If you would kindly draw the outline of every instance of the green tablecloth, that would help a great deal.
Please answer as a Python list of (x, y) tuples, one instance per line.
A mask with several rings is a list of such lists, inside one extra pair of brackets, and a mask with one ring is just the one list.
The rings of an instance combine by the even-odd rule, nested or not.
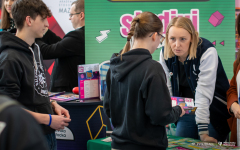
[(87, 146), (87, 150), (111, 150), (111, 142), (107, 142), (101, 141), (106, 138), (99, 138), (101, 139), (89, 140), (88, 139)]
[[(189, 138), (178, 137), (176, 136), (170, 136), (169, 134), (168, 139), (168, 149), (172, 149), (179, 150), (179, 149), (184, 150), (199, 149), (212, 150), (231, 149), (240, 149), (240, 147), (227, 146), (228, 143), (228, 145), (231, 144), (229, 145), (233, 144), (228, 142), (226, 143), (221, 143), (221, 147), (219, 144), (207, 143), (201, 142), (201, 141)], [(102, 139), (90, 140), (87, 143), (87, 150), (111, 150), (111, 142), (107, 142), (101, 141), (106, 138), (100, 138)]]

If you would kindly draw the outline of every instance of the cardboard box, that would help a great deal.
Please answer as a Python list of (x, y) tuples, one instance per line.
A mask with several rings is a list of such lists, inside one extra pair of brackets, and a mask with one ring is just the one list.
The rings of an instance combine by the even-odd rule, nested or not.
[(84, 100), (96, 98), (99, 98), (99, 64), (88, 64), (84, 65), (78, 65), (78, 80), (79, 94), (79, 98), (80, 100)]

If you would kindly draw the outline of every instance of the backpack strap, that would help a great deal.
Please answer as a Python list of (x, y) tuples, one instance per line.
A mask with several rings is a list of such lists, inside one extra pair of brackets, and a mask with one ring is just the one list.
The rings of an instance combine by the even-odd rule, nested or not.
[(12, 100), (9, 98), (5, 96), (0, 96), (0, 100), (1, 98), (0, 103), (0, 113), (6, 108), (13, 105), (19, 105), (19, 103), (13, 100)]

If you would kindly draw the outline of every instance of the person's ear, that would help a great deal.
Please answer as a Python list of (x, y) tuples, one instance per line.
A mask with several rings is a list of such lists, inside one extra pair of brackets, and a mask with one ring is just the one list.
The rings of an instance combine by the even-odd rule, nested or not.
[(155, 32), (152, 36), (152, 40), (155, 41), (157, 37), (157, 32)]
[(81, 12), (79, 16), (80, 18), (78, 19), (82, 20), (86, 17), (85, 16), (84, 12)]
[(26, 16), (26, 19), (25, 20), (27, 25), (30, 26), (32, 25), (32, 18), (30, 16)]

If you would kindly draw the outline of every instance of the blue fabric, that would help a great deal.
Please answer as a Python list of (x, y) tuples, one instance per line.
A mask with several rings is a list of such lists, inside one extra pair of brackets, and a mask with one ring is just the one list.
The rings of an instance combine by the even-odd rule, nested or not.
[(49, 115), (50, 119), (48, 126), (50, 126), (52, 121), (52, 117), (50, 113)]
[[(198, 126), (196, 125), (195, 116), (196, 115), (192, 115), (186, 114), (178, 120), (177, 125), (176, 132), (176, 136), (184, 137), (189, 138), (199, 139), (200, 141), (200, 138), (198, 134)], [(224, 142), (226, 140), (227, 136), (222, 135), (218, 134), (218, 133), (214, 128), (211, 123), (208, 125), (209, 135), (209, 136), (214, 138), (218, 140), (219, 141)]]
[(55, 134), (55, 132), (53, 132), (53, 133), (45, 135), (45, 137), (46, 137), (49, 148), (49, 150), (57, 150), (57, 142)]

